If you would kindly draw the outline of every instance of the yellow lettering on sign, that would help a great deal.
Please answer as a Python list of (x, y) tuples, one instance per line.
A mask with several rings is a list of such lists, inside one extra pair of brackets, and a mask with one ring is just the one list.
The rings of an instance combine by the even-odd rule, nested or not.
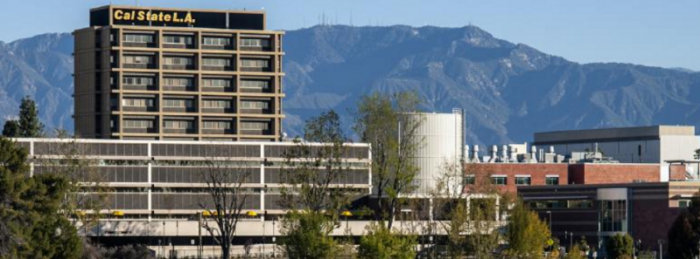
[(185, 15), (185, 19), (184, 22), (189, 23), (194, 23), (194, 19), (192, 19), (192, 17), (191, 13), (188, 12), (186, 16)]
[(155, 12), (142, 10), (138, 11), (133, 10), (131, 11), (118, 10), (114, 10), (113, 17), (114, 20), (135, 21), (135, 20), (142, 21), (170, 22), (177, 23), (188, 23), (192, 24), (196, 22), (191, 13), (189, 12), (186, 13), (183, 19), (182, 15), (177, 12)]
[(123, 18), (123, 13), (125, 13), (121, 10), (116, 10), (114, 13), (114, 19), (118, 20), (122, 20)]

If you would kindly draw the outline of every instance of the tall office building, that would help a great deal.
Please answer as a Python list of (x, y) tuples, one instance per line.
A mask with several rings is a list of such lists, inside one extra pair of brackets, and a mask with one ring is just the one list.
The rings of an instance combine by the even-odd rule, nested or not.
[(281, 90), (282, 68), (282, 32), (265, 30), (265, 13), (260, 11), (191, 10), (108, 5), (90, 10), (90, 27), (77, 30), (73, 33), (75, 40), (75, 94), (75, 130), (77, 135), (84, 138), (166, 140), (277, 141), (280, 137), (282, 114), (281, 99), (284, 95)]

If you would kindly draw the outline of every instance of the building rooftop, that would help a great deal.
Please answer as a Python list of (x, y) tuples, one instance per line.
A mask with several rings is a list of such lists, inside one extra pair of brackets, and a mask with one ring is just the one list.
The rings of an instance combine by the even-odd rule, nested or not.
[(696, 127), (692, 126), (679, 125), (675, 126), (671, 125), (658, 125), (654, 126), (634, 127), (611, 128), (561, 131), (543, 132), (534, 133), (534, 145), (543, 145), (563, 143), (592, 142), (631, 140), (658, 139), (661, 136), (694, 136)]

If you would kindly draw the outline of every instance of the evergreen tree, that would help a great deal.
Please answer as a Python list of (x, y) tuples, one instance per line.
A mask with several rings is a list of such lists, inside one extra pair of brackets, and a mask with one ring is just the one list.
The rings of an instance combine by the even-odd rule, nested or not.
[(35, 101), (28, 96), (27, 96), (22, 99), (20, 107), (19, 118), (18, 127), (19, 125), (19, 137), (40, 137), (43, 132), (43, 124), (39, 121), (38, 112)]
[(634, 241), (632, 237), (628, 234), (623, 235), (619, 233), (609, 238), (606, 246), (607, 256), (611, 258), (632, 258), (634, 250)]
[(66, 218), (57, 214), (69, 189), (69, 183), (64, 177), (51, 174), (45, 174), (29, 177), (26, 161), (27, 153), (25, 149), (15, 146), (13, 142), (0, 136), (0, 258), (79, 258), (82, 253), (82, 243), (75, 229)]
[(671, 258), (677, 258), (681, 259), (690, 258), (694, 258), (699, 254), (700, 232), (700, 200), (696, 196), (691, 202), (689, 207), (685, 210), (681, 211), (681, 214), (676, 219), (669, 230), (668, 236), (669, 244), (669, 248), (668, 252)]
[(10, 138), (14, 138), (19, 137), (19, 128), (18, 121), (14, 120), (7, 120), (4, 125), (2, 133), (2, 136)]

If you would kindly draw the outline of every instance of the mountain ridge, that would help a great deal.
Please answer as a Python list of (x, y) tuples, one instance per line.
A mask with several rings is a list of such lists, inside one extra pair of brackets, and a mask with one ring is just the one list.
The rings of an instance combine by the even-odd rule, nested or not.
[[(700, 125), (700, 73), (674, 69), (614, 62), (582, 64), (542, 52), (526, 44), (502, 40), (475, 26), (449, 28), (428, 26), (416, 27), (402, 25), (379, 27), (336, 26), (318, 26), (286, 32), (284, 39), (284, 91), (287, 95), (283, 108), (287, 116), (283, 123), (285, 132), (290, 136), (300, 135), (304, 120), (330, 107), (339, 112), (349, 134), (352, 121), (351, 110), (362, 95), (376, 91), (391, 93), (408, 90), (416, 91), (425, 101), (422, 109), (432, 112), (450, 112), (454, 107), (466, 110), (467, 140), (469, 144), (497, 144), (528, 141), (536, 131), (662, 124), (681, 124)], [(23, 95), (36, 96), (43, 121), (50, 126), (72, 129), (72, 38), (69, 33), (40, 35), (7, 43), (0, 44), (0, 118), (6, 119), (16, 113), (19, 101)]]

